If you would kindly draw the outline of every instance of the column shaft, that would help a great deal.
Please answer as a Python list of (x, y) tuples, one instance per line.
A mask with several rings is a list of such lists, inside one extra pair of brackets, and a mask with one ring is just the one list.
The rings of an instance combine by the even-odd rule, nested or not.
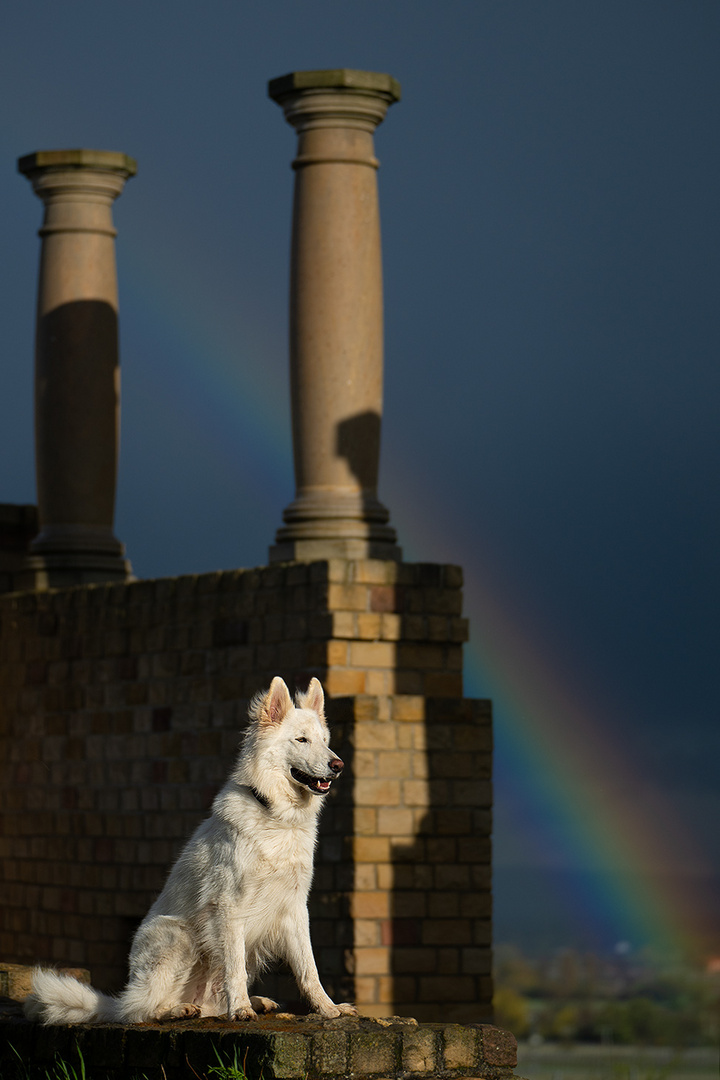
[(359, 71), (299, 72), (270, 82), (270, 92), (298, 133), (291, 258), (290, 313), (290, 370), (296, 498), (284, 512), (285, 526), (278, 531), (276, 547), (271, 550), (271, 561), (302, 560), (338, 556), (400, 558), (394, 530), (388, 524), (389, 513), (377, 498), (382, 406), (383, 348), (382, 272), (376, 162), (372, 133), (400, 92), (392, 78)]
[(44, 203), (36, 327), (35, 423), (36, 467), (40, 532), (31, 546), (36, 570), (45, 572), (45, 584), (56, 585), (128, 578), (130, 571), (122, 545), (113, 532), (119, 425), (119, 367), (117, 318), (118, 304), (112, 203), (136, 169), (135, 162), (123, 154), (94, 150), (38, 152), (19, 159), (18, 166)]

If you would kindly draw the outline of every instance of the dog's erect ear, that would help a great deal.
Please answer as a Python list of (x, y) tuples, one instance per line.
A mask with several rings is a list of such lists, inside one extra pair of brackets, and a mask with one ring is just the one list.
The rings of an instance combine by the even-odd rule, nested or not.
[(281, 722), (292, 707), (292, 700), (286, 684), (281, 678), (276, 676), (273, 680), (259, 711), (259, 722), (266, 725), (277, 724)]
[(296, 695), (296, 704), (298, 708), (311, 710), (316, 712), (319, 716), (324, 717), (324, 694), (321, 684), (317, 678), (313, 677), (310, 682), (308, 689), (305, 693), (299, 692)]

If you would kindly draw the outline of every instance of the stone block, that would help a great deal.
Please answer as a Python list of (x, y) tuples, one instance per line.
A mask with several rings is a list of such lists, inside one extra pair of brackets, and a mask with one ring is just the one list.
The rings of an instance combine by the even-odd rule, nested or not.
[(357, 635), (360, 639), (367, 640), (378, 640), (382, 636), (383, 616), (377, 613), (370, 613), (365, 612), (357, 614), (356, 619)]
[(390, 841), (388, 837), (366, 836), (354, 836), (352, 843), (353, 856), (356, 862), (390, 863)]
[(475, 1029), (458, 1025), (447, 1025), (444, 1029), (442, 1037), (442, 1056), (444, 1067), (449, 1070), (473, 1068), (477, 1062), (480, 1039), (480, 1033)]
[(316, 1071), (321, 1074), (334, 1075), (341, 1075), (346, 1073), (348, 1068), (348, 1033), (341, 1031), (321, 1031), (314, 1035), (312, 1041), (312, 1063)]
[(269, 1045), (262, 1059), (262, 1075), (280, 1080), (287, 1080), (307, 1076), (307, 1066), (309, 1047), (309, 1042), (301, 1033), (279, 1032), (272, 1035), (269, 1041)]
[(373, 641), (352, 641), (350, 645), (349, 659), (351, 666), (367, 668), (394, 668), (396, 660), (396, 646), (393, 642)]
[(405, 808), (392, 808), (381, 806), (378, 810), (378, 834), (382, 836), (408, 837), (412, 835), (413, 829), (413, 819), (412, 812)]
[(344, 669), (330, 669), (323, 680), (326, 694), (331, 697), (361, 694), (365, 692), (366, 677), (364, 672), (360, 670)]
[(365, 892), (355, 891), (350, 898), (350, 911), (352, 919), (381, 919), (388, 918), (390, 914), (390, 906), (391, 898), (389, 894), (383, 891)]
[(396, 1072), (396, 1060), (399, 1049), (399, 1036), (392, 1032), (386, 1031), (351, 1032), (350, 1037), (349, 1063), (351, 1072), (358, 1076), (373, 1076), (389, 1077)]
[(514, 1069), (517, 1065), (517, 1041), (511, 1032), (498, 1028), (492, 1025), (478, 1025), (481, 1049), (480, 1051), (482, 1063), (495, 1068)]
[(438, 1038), (435, 1030), (426, 1028), (420, 1028), (413, 1030), (409, 1030), (403, 1034), (402, 1051), (402, 1067), (405, 1072), (425, 1074), (436, 1074), (438, 1070)]
[(357, 975), (385, 975), (391, 972), (391, 955), (389, 949), (381, 946), (355, 947), (355, 971)]
[(400, 805), (400, 780), (387, 779), (356, 779), (354, 787), (354, 796), (357, 806), (363, 806), (391, 807)]
[(347, 642), (343, 640), (332, 640), (327, 643), (325, 660), (329, 666), (345, 667), (348, 663), (348, 655), (349, 647)]
[(327, 606), (330, 611), (352, 611), (362, 612), (367, 610), (368, 602), (368, 588), (362, 585), (330, 584), (327, 590)]

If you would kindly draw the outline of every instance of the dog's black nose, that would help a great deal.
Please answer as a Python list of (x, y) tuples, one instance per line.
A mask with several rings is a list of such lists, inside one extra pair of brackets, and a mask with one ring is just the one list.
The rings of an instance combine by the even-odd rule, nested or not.
[(344, 768), (344, 764), (342, 760), (337, 757), (329, 762), (329, 767), (334, 773), (338, 775), (342, 772)]

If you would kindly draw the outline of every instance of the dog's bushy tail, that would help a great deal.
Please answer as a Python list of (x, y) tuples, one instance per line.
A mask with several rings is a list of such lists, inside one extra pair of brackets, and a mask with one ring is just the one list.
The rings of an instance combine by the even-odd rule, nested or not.
[(49, 1025), (60, 1025), (118, 1020), (118, 1003), (116, 999), (102, 993), (68, 975), (62, 975), (52, 970), (38, 968), (32, 973), (33, 992), (25, 999), (24, 1010), (27, 1018)]

